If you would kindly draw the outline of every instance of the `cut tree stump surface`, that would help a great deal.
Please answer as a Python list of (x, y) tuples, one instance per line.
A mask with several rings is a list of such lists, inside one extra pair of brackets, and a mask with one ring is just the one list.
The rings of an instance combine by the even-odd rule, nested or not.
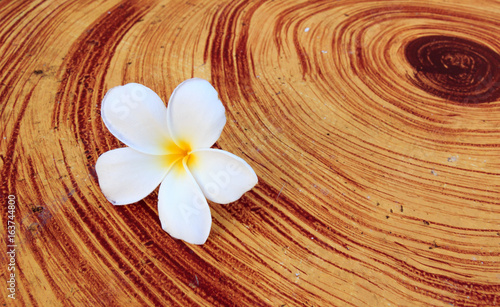
[[(500, 4), (494, 1), (111, 1), (0, 1), (0, 148), (2, 245), (2, 306), (487, 306), (500, 305)], [(258, 186), (230, 205), (210, 204), (213, 222), (208, 241), (200, 247), (174, 239), (162, 230), (157, 211), (158, 190), (135, 204), (114, 207), (101, 193), (94, 168), (99, 154), (123, 146), (105, 127), (100, 116), (100, 102), (109, 88), (131, 82), (141, 83), (156, 91), (166, 103), (176, 85), (191, 77), (205, 78), (216, 88), (226, 109), (227, 123), (216, 147), (241, 156), (253, 167), (259, 179)], [(5, 285), (15, 272), (15, 300)], [(15, 235), (9, 237), (8, 218), (15, 223)], [(15, 211), (8, 210), (9, 199), (15, 199)]]

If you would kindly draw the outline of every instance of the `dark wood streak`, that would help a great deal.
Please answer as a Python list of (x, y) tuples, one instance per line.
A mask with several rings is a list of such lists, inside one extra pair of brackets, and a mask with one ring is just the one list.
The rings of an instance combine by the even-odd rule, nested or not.
[(416, 70), (413, 81), (415, 85), (439, 97), (462, 103), (481, 103), (497, 101), (500, 97), (500, 54), (483, 45), (470, 40), (442, 35), (433, 35), (420, 37), (410, 42), (405, 49), (405, 54), (409, 62)]
[[(12, 133), (9, 137), (9, 139), (6, 152), (5, 153), (4, 167), (2, 168), (1, 177), (3, 180), (1, 186), (1, 192), (2, 200), (6, 200), (9, 195), (16, 192), (15, 179), (17, 175), (15, 171), (17, 168), (17, 164), (14, 160), (16, 149), (16, 145), (18, 141), (20, 126), (23, 118), (31, 97), (32, 91), (31, 91), (24, 100), (24, 101), (20, 109), (20, 112), (15, 121)], [(6, 216), (7, 209), (6, 207), (2, 206), (2, 213)]]
[[(12, 89), (18, 79), (19, 73), (12, 73), (10, 74), (3, 75), (0, 81), (1, 86), (0, 93), (0, 98), (3, 102), (8, 100), (12, 92)], [(20, 60), (22, 56), (22, 52), (13, 52), (7, 56), (2, 57), (0, 63), (4, 64), (0, 68), (3, 71), (7, 71), (14, 72), (16, 66), (20, 64)], [(15, 33), (14, 29), (19, 27), (23, 20), (19, 18), (12, 23), (11, 26), (3, 30), (4, 33), (0, 36), (0, 43), (5, 44), (8, 39)], [(14, 6), (11, 10), (5, 10), (6, 13), (12, 12), (13, 13), (17, 13), (23, 10), (27, 2), (17, 2), (18, 6)], [(34, 41), (30, 42), (26, 42), (17, 48), (19, 50), (28, 51)], [(8, 104), (4, 103), (0, 105), (0, 115), (3, 115)], [(18, 14), (6, 14), (5, 21), (9, 21), (9, 15), (13, 20)], [(25, 13), (28, 14), (36, 10), (38, 4), (27, 12)]]

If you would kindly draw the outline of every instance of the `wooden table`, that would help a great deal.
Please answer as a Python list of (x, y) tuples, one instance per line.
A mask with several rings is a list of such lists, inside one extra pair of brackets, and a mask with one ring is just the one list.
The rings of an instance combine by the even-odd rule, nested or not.
[[(0, 138), (2, 266), (2, 306), (261, 306), (449, 306), (500, 306), (500, 1), (232, 1), (53, 1), (0, 1)], [(260, 177), (258, 186), (230, 205), (210, 204), (214, 223), (207, 243), (197, 247), (172, 238), (161, 229), (157, 211), (157, 190), (137, 204), (115, 207), (101, 194), (94, 167), (99, 154), (123, 146), (108, 131), (100, 118), (100, 102), (109, 88), (130, 82), (141, 83), (153, 89), (166, 101), (179, 82), (192, 77), (206, 78), (215, 86), (226, 109), (227, 124), (216, 146), (245, 158)], [(5, 287), (14, 272), (15, 300)], [(8, 228), (9, 216), (15, 227)]]

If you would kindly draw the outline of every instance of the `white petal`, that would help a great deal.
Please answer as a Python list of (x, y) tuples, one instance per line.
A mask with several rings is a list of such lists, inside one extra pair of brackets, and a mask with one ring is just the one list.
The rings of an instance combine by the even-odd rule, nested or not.
[(159, 96), (150, 89), (140, 84), (130, 83), (123, 86), (118, 86), (109, 90), (103, 99), (101, 109), (101, 116), (106, 126), (114, 136), (127, 145), (141, 152), (152, 154), (166, 154), (178, 152), (178, 148), (174, 145), (169, 133), (167, 125), (167, 111), (165, 106)]
[(257, 184), (258, 179), (252, 168), (242, 159), (226, 151), (214, 149), (200, 149), (191, 153), (188, 164), (189, 169), (200, 186), (206, 198), (216, 203), (225, 204), (232, 202), (240, 198), (246, 192), (253, 188)]
[(204, 244), (209, 236), (212, 221), (210, 209), (207, 202), (195, 180), (187, 169), (184, 160), (181, 164), (180, 160), (171, 169), (163, 181), (160, 187), (159, 193), (158, 212), (163, 229), (173, 237), (194, 244)]
[(142, 153), (128, 147), (109, 151), (101, 155), (98, 159), (95, 167), (101, 189), (106, 198), (115, 205), (123, 205), (133, 203), (142, 199), (152, 192), (160, 183), (175, 160), (175, 155), (166, 156), (150, 155)]
[(197, 78), (193, 78), (185, 81), (176, 88), (172, 94), (167, 108), (169, 129), (172, 136), (177, 145), (188, 151), (200, 148), (209, 148), (216, 142), (219, 137), (226, 122), (225, 111), (224, 107), (218, 98), (217, 92), (208, 81)]

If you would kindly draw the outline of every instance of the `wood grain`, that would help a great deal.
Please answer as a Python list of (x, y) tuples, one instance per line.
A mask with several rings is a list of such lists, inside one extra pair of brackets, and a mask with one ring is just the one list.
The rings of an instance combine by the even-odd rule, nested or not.
[[(7, 246), (7, 195), (16, 196), (16, 300), (9, 299), (4, 287), (0, 303), (19, 306), (330, 306), (491, 306), (500, 305), (500, 100), (500, 3), (496, 1), (194, 1), (0, 1), (0, 147), (2, 243)], [(241, 156), (251, 164), (259, 177), (259, 184), (232, 205), (211, 204), (213, 227), (206, 245), (194, 246), (171, 238), (161, 228), (157, 214), (157, 191), (134, 205), (114, 207), (101, 195), (94, 168), (98, 155), (122, 145), (105, 128), (100, 117), (100, 102), (108, 88), (130, 82), (146, 84), (166, 101), (177, 84), (191, 77), (205, 78), (213, 84), (225, 106), (228, 122), (216, 146)], [(2, 252), (1, 280), (9, 279), (7, 254)]]

